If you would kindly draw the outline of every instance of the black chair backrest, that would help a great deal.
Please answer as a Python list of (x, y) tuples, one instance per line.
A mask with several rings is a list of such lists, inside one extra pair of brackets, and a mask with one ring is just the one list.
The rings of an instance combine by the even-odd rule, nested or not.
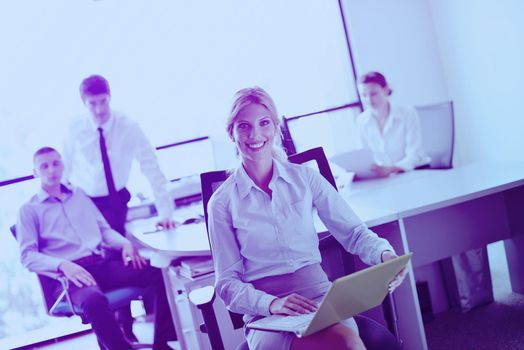
[[(206, 228), (207, 233), (209, 234), (208, 221), (208, 211), (207, 209), (208, 203), (212, 195), (221, 184), (230, 176), (231, 172), (227, 170), (222, 170), (218, 171), (213, 171), (200, 174), (201, 184), (201, 188), (203, 205)], [(230, 316), (234, 329), (242, 328), (244, 324), (242, 314), (235, 313), (230, 311)]]
[(282, 146), (288, 156), (292, 155), (296, 153), (297, 153), (295, 145), (290, 132), (287, 119), (284, 115), (282, 118), (282, 122), (280, 128), (281, 133), (282, 137)]
[(429, 169), (447, 169), (452, 168), (454, 145), (454, 118), (453, 103), (450, 101), (429, 105), (416, 107), (419, 117), (421, 128), (423, 146), (425, 151), (431, 158)]
[(206, 228), (208, 231), (208, 211), (207, 209), (208, 203), (212, 195), (221, 184), (229, 177), (231, 171), (225, 170), (220, 170), (218, 171), (214, 171), (202, 173), (200, 174), (201, 184), (201, 188), (203, 205)]
[(293, 163), (300, 164), (304, 164), (310, 162), (315, 161), (319, 171), (323, 176), (334, 188), (338, 190), (336, 184), (336, 183), (327, 159), (322, 147), (318, 147), (302, 152), (294, 154), (288, 157), (288, 160)]
[(17, 236), (16, 225), (12, 225), (10, 228), (10, 231), (13, 236), (15, 240), (17, 240)]

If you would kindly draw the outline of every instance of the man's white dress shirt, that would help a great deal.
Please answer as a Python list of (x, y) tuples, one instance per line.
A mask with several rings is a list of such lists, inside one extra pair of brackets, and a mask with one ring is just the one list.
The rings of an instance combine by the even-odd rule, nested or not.
[[(125, 187), (129, 179), (133, 159), (138, 160), (142, 172), (148, 180), (153, 190), (158, 214), (163, 218), (171, 218), (173, 211), (173, 201), (169, 193), (166, 179), (159, 166), (154, 149), (137, 123), (120, 112), (112, 111), (108, 121), (102, 125), (112, 172), (116, 189), (119, 190)], [(70, 125), (68, 135), (64, 147), (64, 158), (65, 170), (63, 179), (81, 188), (91, 197), (107, 196), (108, 192), (100, 148), (98, 127), (89, 116), (83, 116), (74, 120)]]

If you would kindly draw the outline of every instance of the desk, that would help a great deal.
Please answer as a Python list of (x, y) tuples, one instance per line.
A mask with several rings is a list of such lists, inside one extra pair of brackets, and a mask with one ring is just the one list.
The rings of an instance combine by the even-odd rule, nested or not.
[(154, 217), (152, 218), (136, 220), (126, 225), (126, 230), (143, 245), (159, 253), (171, 258), (187, 256), (203, 256), (211, 254), (206, 231), (205, 223), (201, 222), (179, 226), (173, 229), (167, 230), (156, 230), (156, 225), (158, 218)]
[(352, 192), (344, 194), (345, 198), (356, 211), (360, 208), (372, 208), (384, 210), (397, 216), (396, 221), (389, 221), (383, 217), (368, 217), (369, 221), (382, 222), (379, 226), (371, 225), (376, 232), (389, 240), (400, 254), (410, 251), (414, 252), (410, 276), (403, 285), (396, 291), (395, 296), (399, 314), (399, 328), (405, 349), (427, 349), (423, 324), (418, 304), (413, 269), (471, 249), (480, 248), (495, 241), (504, 240), (513, 291), (524, 293), (524, 258), (517, 253), (524, 251), (524, 177), (524, 162), (512, 161), (476, 163), (447, 170), (422, 170), (411, 173), (397, 175), (392, 178), (354, 184)]
[(142, 245), (154, 251), (155, 256), (151, 257), (152, 265), (161, 267), (171, 312), (178, 337), (182, 350), (186, 350), (194, 348), (207, 349), (207, 343), (201, 337), (207, 337), (206, 333), (201, 335), (198, 330), (198, 326), (202, 321), (198, 311), (191, 307), (188, 299), (188, 295), (192, 288), (199, 288), (214, 283), (213, 274), (206, 275), (204, 279), (196, 281), (190, 281), (179, 277), (177, 269), (170, 266), (171, 261), (176, 258), (192, 256), (205, 256), (211, 254), (204, 221), (185, 225), (181, 225), (169, 230), (156, 230), (157, 216), (145, 219), (133, 220), (126, 225), (126, 231), (132, 235)]
[[(413, 269), (468, 250), (478, 248), (499, 240), (505, 240), (505, 244), (512, 286), (515, 292), (524, 293), (524, 257), (518, 254), (524, 250), (524, 175), (524, 162), (505, 161), (477, 163), (446, 170), (423, 170), (397, 175), (390, 178), (353, 183), (351, 191), (341, 193), (353, 209), (375, 232), (389, 240), (399, 254), (410, 251), (414, 252), (409, 276), (394, 294), (399, 313), (399, 331), (404, 343), (404, 349), (427, 349), (424, 329), (418, 303)], [(210, 254), (204, 223), (190, 228), (181, 228), (159, 234), (143, 235), (141, 230), (154, 227), (154, 220), (128, 227), (144, 244), (172, 256), (180, 256)], [(318, 233), (327, 230), (318, 219), (316, 225)]]
[[(207, 256), (211, 255), (204, 221), (178, 226), (174, 229), (156, 231), (157, 216), (145, 219), (134, 220), (126, 225), (126, 230), (142, 245), (153, 250), (156, 256), (151, 260), (154, 266), (162, 267), (162, 272), (171, 311), (175, 327), (182, 350), (211, 350), (207, 334), (201, 332), (199, 326), (203, 321), (201, 313), (189, 300), (188, 295), (193, 290), (214, 284), (214, 274), (210, 273), (193, 279), (180, 276), (178, 267), (170, 266), (171, 261), (177, 258), (193, 256)], [(242, 329), (233, 330), (228, 311), (220, 299), (216, 298), (214, 304), (215, 313), (220, 321), (220, 328), (230, 336), (224, 339), (226, 348), (231, 348), (242, 341), (244, 337)], [(176, 208), (175, 217), (180, 221), (189, 217), (196, 217), (201, 213), (202, 203), (194, 203), (192, 208)], [(156, 264), (152, 261), (156, 259)]]

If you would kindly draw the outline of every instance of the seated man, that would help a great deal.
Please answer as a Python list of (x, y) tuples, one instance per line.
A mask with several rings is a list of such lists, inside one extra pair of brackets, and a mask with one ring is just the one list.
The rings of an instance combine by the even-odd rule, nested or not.
[[(92, 201), (78, 188), (68, 188), (61, 183), (63, 165), (60, 154), (53, 148), (45, 147), (38, 150), (34, 155), (34, 173), (41, 181), (41, 191), (32, 197), (30, 201), (21, 207), (17, 224), (17, 233), (23, 265), (33, 272), (54, 271), (62, 272), (71, 283), (69, 290), (73, 303), (82, 308), (98, 339), (109, 349), (131, 349), (130, 345), (125, 339), (102, 291), (129, 286), (153, 287), (155, 294), (155, 324), (154, 349), (170, 349), (166, 341), (176, 339), (176, 334), (173, 326), (161, 273), (158, 269), (151, 267), (137, 252), (130, 241), (111, 229)], [(121, 254), (106, 254), (111, 250), (121, 252)]]

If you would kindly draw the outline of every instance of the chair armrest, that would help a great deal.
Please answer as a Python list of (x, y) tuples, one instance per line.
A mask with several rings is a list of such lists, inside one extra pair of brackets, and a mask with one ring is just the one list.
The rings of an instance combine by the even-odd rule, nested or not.
[(214, 310), (213, 305), (215, 298), (215, 290), (213, 286), (206, 286), (191, 291), (189, 294), (189, 301), (201, 310), (203, 321), (204, 319), (204, 324), (200, 326), (200, 330), (204, 333), (207, 333), (213, 350), (224, 350), (224, 347), (221, 336), (220, 331)]
[(41, 271), (36, 273), (39, 275), (41, 275), (57, 280), (62, 276), (64, 275), (59, 272), (45, 271)]
[(68, 290), (69, 286), (69, 280), (61, 272), (47, 271), (41, 271), (36, 274), (39, 275), (44, 276), (50, 278), (59, 282), (64, 290)]
[(189, 294), (189, 300), (196, 306), (201, 309), (202, 308), (212, 304), (215, 298), (215, 290), (213, 286), (206, 286), (191, 291)]
[[(77, 315), (74, 308), (69, 292), (69, 281), (66, 276), (64, 276), (61, 272), (51, 271), (39, 271), (37, 275), (48, 278), (52, 279), (60, 283), (62, 291), (51, 306), (49, 308), (48, 313), (52, 315), (56, 308), (64, 299), (68, 304), (72, 314)], [(46, 294), (52, 291), (44, 291), (43, 289), (44, 297), (46, 300), (47, 298)], [(43, 285), (41, 286), (45, 289)]]

